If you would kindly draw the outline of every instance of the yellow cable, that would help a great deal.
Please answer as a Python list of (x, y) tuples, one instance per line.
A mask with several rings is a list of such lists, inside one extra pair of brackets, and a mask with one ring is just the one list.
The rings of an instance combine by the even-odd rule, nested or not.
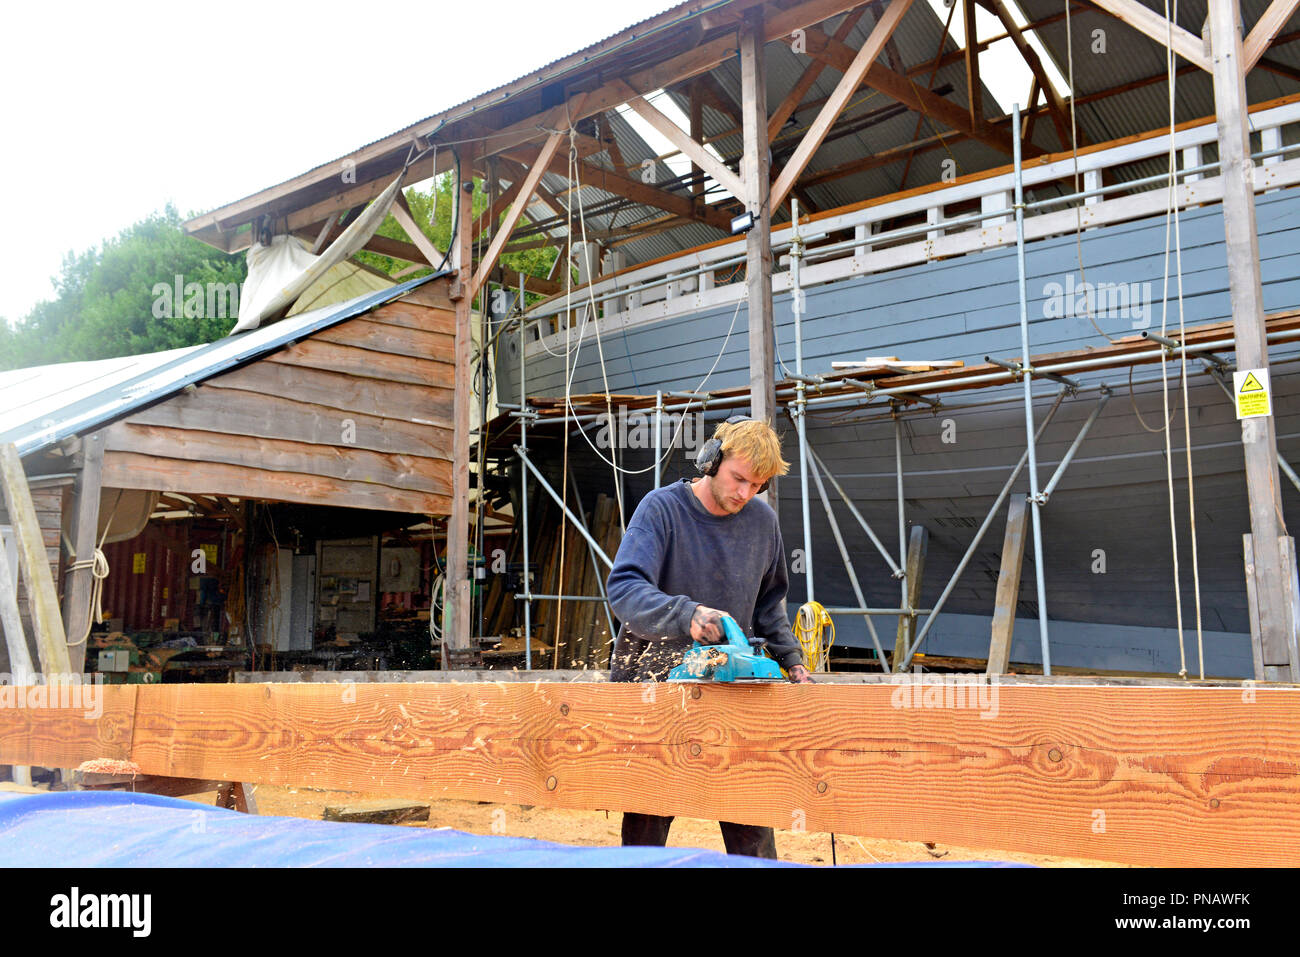
[(813, 601), (802, 605), (797, 615), (794, 630), (810, 672), (829, 671), (829, 654), (835, 639), (834, 623), (830, 615), (820, 603)]

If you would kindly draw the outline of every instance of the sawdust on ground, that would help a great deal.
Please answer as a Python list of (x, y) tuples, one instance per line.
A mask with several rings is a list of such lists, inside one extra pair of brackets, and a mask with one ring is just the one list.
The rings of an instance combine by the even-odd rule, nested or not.
[[(571, 845), (612, 846), (619, 845), (621, 813), (523, 806), (459, 800), (431, 800), (429, 821), (394, 826), (445, 827), (477, 834), (532, 838)], [(840, 865), (883, 862), (1002, 861), (1049, 867), (1122, 867), (1108, 862), (998, 851), (939, 844), (931, 848), (922, 843), (836, 835), (835, 858)], [(321, 820), (325, 806), (383, 804), (392, 800), (360, 793), (263, 785), (254, 790), (259, 814)], [(833, 862), (830, 834), (776, 830), (777, 853), (781, 860), (828, 867)], [(725, 851), (717, 822), (680, 818), (672, 826), (667, 846), (699, 848), (721, 852)], [(190, 800), (214, 804), (215, 791), (188, 796)]]

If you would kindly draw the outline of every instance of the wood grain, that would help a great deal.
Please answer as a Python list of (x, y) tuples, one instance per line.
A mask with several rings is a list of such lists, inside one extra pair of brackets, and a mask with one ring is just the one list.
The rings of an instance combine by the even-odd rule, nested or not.
[(362, 349), (423, 359), (439, 357), (450, 363), (454, 348), (454, 337), (440, 332), (430, 332), (385, 322), (378, 322), (367, 319), (354, 319), (343, 324), (318, 331), (312, 338), (319, 341), (331, 342)]
[(182, 393), (122, 420), (132, 424), (164, 426), (185, 429), (221, 432), (323, 445), (339, 445), (343, 439), (346, 419), (351, 419), (355, 427), (353, 448), (451, 460), (450, 420), (442, 427), (409, 422), (405, 420), (336, 409), (280, 396), (262, 394), (235, 389), (216, 391), (201, 388), (195, 393)]
[[(28, 687), (0, 687), (0, 754), (4, 755), (0, 763), (75, 769), (82, 762), (101, 758), (129, 760), (138, 685), (117, 686), (83, 686), (80, 690), (83, 698), (64, 698), (65, 707), (30, 707), (32, 696)], [(19, 707), (16, 698), (18, 694), (24, 695), (24, 703)], [(46, 694), (53, 700), (54, 689), (45, 689)], [(96, 717), (89, 717), (97, 711), (103, 712)], [(73, 689), (65, 689), (70, 696)]]
[[(147, 774), (351, 790), (394, 797), (454, 798), (678, 815), (789, 828), (802, 821), (812, 830), (1146, 864), (1243, 866), (1300, 864), (1300, 689), (998, 686), (986, 690), (985, 708), (942, 706), (943, 690), (885, 685), (705, 685), (695, 700), (692, 686), (502, 682), (469, 684), (256, 684), (105, 687), (105, 718), (93, 723), (57, 713), (0, 711), (0, 762), (53, 766), (97, 756), (129, 757)], [(103, 726), (129, 706), (136, 694), (130, 753)]]
[(260, 361), (207, 380), (200, 389), (239, 389), (265, 395), (277, 395), (350, 413), (354, 412), (403, 419), (417, 424), (440, 425), (452, 420), (452, 394), (450, 390), (423, 387), (404, 383), (361, 378), (341, 373)]
[(368, 508), (431, 515), (444, 515), (450, 512), (450, 501), (446, 496), (379, 485), (344, 481), (314, 474), (272, 471), (220, 463), (201, 462), (110, 450), (105, 456), (104, 483), (107, 487), (180, 492), (184, 494), (209, 494), (357, 508)]
[(384, 485), (389, 487), (450, 495), (450, 462), (396, 454), (384, 454), (339, 443), (322, 445), (209, 431), (200, 431), (118, 422), (103, 431), (109, 450), (213, 463), (220, 463), (274, 471), (309, 473), (350, 482)]
[(451, 389), (455, 371), (450, 361), (434, 361), (401, 355), (387, 354), (315, 339), (308, 339), (267, 355), (265, 361), (322, 369), (370, 378)]

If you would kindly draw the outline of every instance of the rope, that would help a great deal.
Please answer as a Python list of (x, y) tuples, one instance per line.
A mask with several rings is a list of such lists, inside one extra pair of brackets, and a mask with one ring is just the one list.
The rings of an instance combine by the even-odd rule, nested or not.
[(88, 640), (94, 624), (102, 623), (104, 619), (101, 604), (103, 581), (108, 577), (110, 570), (106, 555), (100, 548), (96, 546), (92, 559), (73, 562), (69, 567), (69, 572), (89, 568), (93, 577), (90, 601), (90, 611), (84, 632), (79, 639), (66, 641), (69, 647), (80, 646)]
[(814, 600), (801, 605), (796, 617), (794, 631), (810, 671), (829, 671), (829, 654), (835, 639), (835, 628), (832, 618), (823, 606)]
[[(1190, 424), (1190, 406), (1188, 392), (1188, 360), (1185, 348), (1181, 355), (1181, 368), (1187, 477), (1189, 498), (1188, 507), (1192, 550), (1194, 601), (1196, 620), (1199, 678), (1205, 679), (1202, 612), (1200, 591), (1198, 546)], [(1174, 196), (1177, 186), (1176, 170), (1175, 131), (1175, 97), (1176, 75), (1173, 62), (1172, 45), (1172, 25), (1166, 28), (1168, 33), (1167, 60), (1169, 76), (1170, 150), (1169, 156), (1170, 186), (1169, 193), (1173, 216), (1177, 285), (1179, 329), (1179, 342), (1185, 342), (1185, 323), (1181, 253), (1180, 208)], [(1178, 0), (1173, 0), (1172, 23), (1177, 20)]]
[[(1164, 269), (1162, 285), (1162, 311), (1161, 334), (1167, 338), (1168, 302), (1168, 289), (1170, 274), (1170, 243), (1178, 213), (1175, 194), (1177, 187), (1176, 151), (1174, 142), (1176, 77), (1173, 61), (1172, 42), (1172, 24), (1169, 0), (1165, 0), (1164, 11), (1166, 22), (1166, 62), (1168, 74), (1168, 104), (1170, 128)], [(1172, 446), (1166, 365), (1168, 350), (1161, 350), (1161, 373), (1162, 395), (1166, 423), (1164, 428), (1166, 469), (1177, 628), (1180, 654), (1180, 676), (1186, 679), (1187, 673), (1181, 590), (1181, 576), (1178, 549), (1175, 498), (1172, 471)], [(1202, 620), (1200, 602), (1198, 561), (1194, 504), (1191, 519), (1194, 589), (1200, 674), (1204, 677)], [(1191, 467), (1190, 419), (1187, 402), (1187, 363), (1185, 349), (1181, 361), (1188, 474), (1189, 503), (1194, 503), (1193, 478)], [(1180, 236), (1177, 241), (1178, 299), (1180, 333), (1184, 330)], [(1172, 17), (1177, 17), (1177, 0), (1173, 1)]]
[(89, 568), (92, 573), (92, 587), (85, 633), (77, 640), (67, 640), (68, 647), (77, 647), (87, 642), (94, 625), (103, 623), (102, 600), (103, 581), (109, 576), (110, 568), (106, 555), (102, 549), (121, 501), (123, 490), (119, 489), (113, 508), (110, 512), (105, 528), (91, 558), (72, 562), (65, 574), (70, 574), (75, 571)]

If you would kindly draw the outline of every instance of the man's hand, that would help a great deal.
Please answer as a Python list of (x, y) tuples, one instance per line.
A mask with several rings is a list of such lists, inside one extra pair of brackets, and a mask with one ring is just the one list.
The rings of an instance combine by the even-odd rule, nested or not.
[(803, 683), (808, 684), (815, 683), (807, 667), (801, 664), (797, 664), (788, 669), (788, 679), (793, 683)]
[(723, 628), (721, 617), (726, 613), (698, 604), (691, 619), (690, 632), (691, 638), (700, 644), (720, 644), (724, 642)]

